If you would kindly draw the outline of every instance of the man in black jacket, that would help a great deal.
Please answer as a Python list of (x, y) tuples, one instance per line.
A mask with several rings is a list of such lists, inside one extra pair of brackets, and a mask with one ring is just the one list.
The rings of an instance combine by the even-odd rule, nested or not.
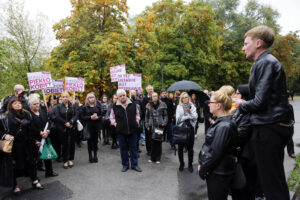
[(290, 117), (288, 113), (288, 99), (286, 85), (286, 78), (283, 68), (278, 60), (266, 50), (274, 43), (274, 33), (271, 28), (264, 26), (259, 26), (250, 30), (245, 34), (243, 51), (245, 52), (247, 59), (251, 59), (255, 61), (252, 67), (249, 81), (250, 99), (249, 101), (236, 100), (235, 103), (241, 113), (251, 113), (250, 120), (253, 127), (254, 148), (258, 172), (262, 188), (267, 200), (290, 200), (289, 192), (285, 177), (283, 162), (284, 156), (284, 148), (291, 136), (292, 132), (292, 126), (290, 126)]
[(7, 107), (9, 102), (16, 97), (18, 97), (21, 101), (24, 109), (28, 111), (30, 110), (29, 107), (29, 105), (27, 99), (24, 97), (25, 89), (23, 85), (19, 85), (19, 84), (14, 86), (14, 93), (15, 93), (14, 95), (5, 97), (3, 107), (0, 109), (4, 112), (8, 111), (7, 110)]
[(168, 139), (170, 143), (172, 149), (176, 148), (173, 142), (173, 126), (172, 122), (174, 117), (173, 115), (174, 115), (173, 103), (167, 96), (167, 91), (164, 89), (162, 89), (160, 95), (160, 99), (167, 105), (168, 121), (168, 122), (165, 128), (165, 131), (167, 131), (168, 137)]
[(117, 89), (117, 93), (118, 101), (114, 104), (110, 114), (110, 121), (112, 125), (116, 127), (116, 131), (118, 135), (120, 150), (122, 163), (123, 167), (121, 171), (126, 172), (129, 168), (129, 158), (128, 151), (130, 151), (131, 165), (132, 169), (138, 172), (143, 172), (138, 166), (138, 160), (137, 143), (137, 139), (138, 125), (140, 120), (140, 116), (136, 104), (127, 98), (125, 90), (121, 89)]

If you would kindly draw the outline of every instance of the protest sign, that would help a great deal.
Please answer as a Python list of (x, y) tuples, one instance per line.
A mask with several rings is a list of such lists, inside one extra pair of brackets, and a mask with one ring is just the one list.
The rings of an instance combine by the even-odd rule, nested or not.
[(122, 75), (118, 75), (118, 87), (119, 89), (130, 90), (138, 90), (142, 89), (142, 87), (141, 74), (124, 74)]
[(125, 64), (121, 64), (123, 65), (113, 66), (115, 67), (110, 67), (110, 70), (111, 82), (117, 82), (118, 80), (118, 76), (121, 75), (126, 74), (126, 71)]
[(65, 77), (65, 91), (83, 92), (84, 92), (84, 78), (69, 77)]
[(63, 91), (63, 80), (53, 80), (52, 83), (53, 83), (53, 87), (44, 89), (45, 94), (51, 94), (62, 93)]
[(38, 90), (50, 87), (53, 87), (51, 76), (51, 73), (47, 71), (42, 71), (44, 72), (39, 72), (27, 73), (28, 80), (30, 89), (30, 91)]

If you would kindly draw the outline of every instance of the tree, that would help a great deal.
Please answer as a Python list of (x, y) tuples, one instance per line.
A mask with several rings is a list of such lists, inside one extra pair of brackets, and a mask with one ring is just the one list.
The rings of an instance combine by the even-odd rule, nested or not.
[(55, 78), (63, 78), (67, 76), (84, 77), (86, 84), (86, 92), (92, 91), (97, 92), (100, 96), (104, 93), (108, 93), (112, 94), (112, 89), (116, 89), (116, 84), (110, 83), (109, 67), (125, 63), (129, 74), (133, 65), (130, 54), (131, 52), (132, 44), (125, 32), (125, 27), (129, 28), (127, 23), (128, 9), (125, 0), (87, 0), (85, 1), (79, 0), (71, 2), (73, 8), (70, 16), (62, 20), (52, 27), (56, 33), (56, 38), (60, 41), (60, 45), (52, 50), (51, 56), (47, 61), (47, 67), (53, 73)]
[(45, 43), (45, 37), (46, 27), (44, 26), (45, 22), (45, 18), (41, 15), (32, 20), (29, 15), (24, 9), (24, 4), (17, 1), (9, 0), (7, 6), (4, 10), (3, 15), (1, 18), (1, 23), (4, 28), (4, 36), (1, 40), (0, 57), (0, 73), (1, 81), (0, 88), (2, 97), (12, 93), (14, 84), (23, 84), (26, 88), (28, 85), (26, 73), (29, 72), (39, 71), (43, 69), (42, 67), (43, 59), (48, 56)]

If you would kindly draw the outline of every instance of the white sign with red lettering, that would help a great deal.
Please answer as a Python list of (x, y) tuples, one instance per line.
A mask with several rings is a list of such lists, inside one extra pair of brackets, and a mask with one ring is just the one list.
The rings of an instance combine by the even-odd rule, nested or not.
[(118, 76), (121, 75), (126, 74), (126, 71), (125, 64), (121, 64), (123, 65), (113, 66), (115, 67), (110, 67), (110, 70), (111, 82), (118, 82)]
[(141, 74), (127, 74), (123, 75), (119, 75), (118, 78), (118, 87), (119, 89), (130, 90), (138, 90), (142, 89), (142, 83), (141, 78), (142, 78)]
[(38, 90), (43, 89), (50, 87), (53, 87), (51, 76), (51, 73), (47, 71), (42, 71), (44, 72), (39, 72), (27, 73), (28, 80), (30, 89), (30, 91)]
[(62, 93), (63, 91), (63, 80), (53, 80), (52, 83), (53, 83), (53, 87), (44, 89), (45, 94), (51, 94)]
[(69, 77), (65, 77), (65, 90), (68, 91), (80, 92), (84, 92), (84, 78)]

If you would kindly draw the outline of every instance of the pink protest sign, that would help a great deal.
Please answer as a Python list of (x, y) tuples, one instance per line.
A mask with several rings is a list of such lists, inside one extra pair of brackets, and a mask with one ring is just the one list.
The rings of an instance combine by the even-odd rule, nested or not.
[(142, 89), (142, 87), (141, 74), (123, 74), (118, 76), (118, 87), (119, 89), (130, 90), (138, 90)]
[(30, 91), (38, 90), (47, 88), (49, 87), (53, 87), (51, 76), (51, 73), (47, 71), (45, 71), (41, 72), (27, 73), (28, 80), (30, 89)]
[(118, 76), (121, 75), (126, 74), (126, 71), (125, 64), (121, 64), (123, 65), (113, 66), (115, 67), (110, 67), (110, 70), (111, 82), (117, 82), (118, 80)]
[(65, 90), (68, 91), (80, 92), (84, 92), (84, 78), (69, 77), (65, 77)]
[(52, 88), (48, 88), (44, 89), (45, 94), (51, 94), (62, 93), (63, 91), (63, 80), (53, 80), (52, 83), (53, 83), (53, 87)]

